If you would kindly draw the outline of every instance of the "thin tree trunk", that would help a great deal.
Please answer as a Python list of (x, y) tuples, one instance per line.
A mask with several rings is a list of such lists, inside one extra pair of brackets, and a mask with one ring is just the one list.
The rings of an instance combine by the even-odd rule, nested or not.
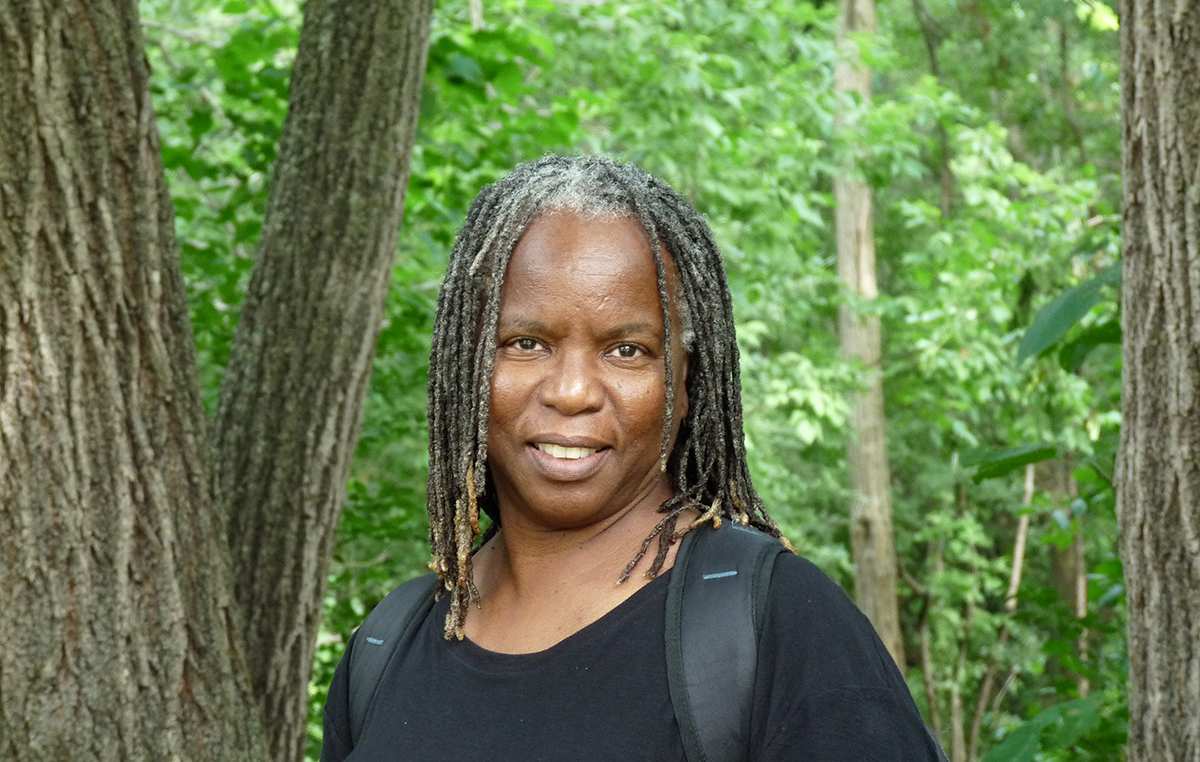
[(1200, 244), (1200, 4), (1149, 0), (1124, 0), (1121, 4), (1123, 172), (1123, 419), (1117, 467), (1118, 516), (1127, 589), (1129, 674), (1129, 762), (1198, 762), (1200, 754), (1200, 457)]
[[(905, 655), (899, 622), (889, 468), (885, 439), (885, 423), (880, 364), (880, 327), (878, 317), (860, 315), (860, 303), (877, 297), (871, 190), (853, 166), (845, 166), (834, 180), (839, 278), (844, 285), (850, 302), (841, 306), (839, 326), (843, 354), (865, 365), (864, 390), (851, 401), (848, 453), (849, 474), (853, 500), (850, 512), (852, 547), (856, 569), (856, 601), (869, 618), (901, 670), (905, 669)], [(875, 32), (876, 21), (873, 0), (842, 0), (838, 24), (839, 58), (835, 74), (836, 87), (845, 100), (842, 108), (850, 108), (851, 99), (865, 101), (870, 97), (870, 69), (860, 62), (854, 39)], [(846, 127), (848, 114), (840, 115), (840, 125)]]
[[(1087, 613), (1087, 573), (1085, 555), (1084, 535), (1080, 529), (1071, 544), (1061, 550), (1056, 546), (1051, 547), (1051, 574), (1053, 583), (1059, 594), (1060, 599), (1077, 619), (1083, 619)], [(1070, 460), (1056, 460), (1051, 463), (1054, 501), (1062, 510), (1069, 511), (1069, 506), (1078, 496), (1078, 486), (1071, 474)], [(1075, 673), (1074, 677), (1080, 696), (1086, 696), (1090, 688), (1087, 677)], [(1086, 633), (1081, 633), (1076, 642), (1076, 654), (1081, 660), (1086, 658), (1087, 648)]]
[(932, 654), (932, 641), (928, 615), (931, 600), (928, 594), (923, 603), (918, 625), (920, 656), (924, 690), (928, 709), (928, 723), (936, 735), (940, 736), (942, 724), (937, 702), (936, 677)]
[[(936, 674), (932, 656), (932, 646), (929, 622), (929, 613), (932, 606), (932, 593), (905, 569), (901, 561), (898, 567), (905, 581), (917, 596), (921, 598), (921, 608), (917, 625), (919, 637), (919, 649), (924, 691), (928, 710), (928, 724), (937, 736), (941, 734), (941, 720), (937, 702)], [(941, 550), (940, 545), (932, 553), (934, 560), (933, 565), (935, 569), (941, 565)]]
[(964, 701), (961, 689), (965, 682), (965, 672), (970, 643), (974, 612), (974, 605), (969, 602), (964, 605), (962, 632), (951, 685), (951, 704), (950, 731), (951, 735), (950, 756), (951, 762), (967, 762), (967, 747), (966, 743)]
[(211, 503), (205, 423), (174, 233), (174, 212), (165, 189), (136, 3), (105, 0), (0, 2), (0, 362), (0, 756), (5, 761), (257, 760), (263, 757), (256, 707), (239, 657), (223, 544)]
[(342, 511), (349, 466), (359, 431), (364, 397), (392, 270), (417, 121), (432, 12), (432, 0), (309, 0), (292, 79), (291, 97), (262, 234), (218, 406), (215, 445), (215, 495), (227, 525), (241, 615), (245, 622), (251, 677), (262, 706), (271, 759), (301, 759), (305, 743), (308, 681), (321, 617), (334, 531)]
[[(1023, 565), (1030, 522), (1030, 514), (1022, 513), (1019, 517), (1014, 542), (1009, 582), (1005, 599), (1005, 612), (1008, 618), (1001, 625), (997, 638), (997, 645), (988, 660), (984, 675), (978, 692), (967, 743), (967, 756), (972, 762), (978, 758), (978, 744), (988, 704), (992, 699), (997, 673), (998, 658), (1009, 641), (1011, 620), (1018, 607), (1018, 596), (1023, 573)], [(1035, 464), (1028, 464), (1025, 471), (1022, 507), (1027, 509), (1031, 506), (1034, 494)], [(996, 701), (1000, 696), (1000, 691), (996, 691)]]

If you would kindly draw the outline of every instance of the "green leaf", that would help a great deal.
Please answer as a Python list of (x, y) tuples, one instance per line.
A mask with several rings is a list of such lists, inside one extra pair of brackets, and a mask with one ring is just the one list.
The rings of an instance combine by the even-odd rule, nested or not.
[(1036, 443), (1001, 450), (981, 449), (964, 452), (959, 463), (964, 467), (979, 466), (973, 478), (977, 483), (987, 479), (1003, 476), (1030, 464), (1053, 458), (1057, 455), (1057, 450), (1054, 446), (1044, 443)]
[(247, 13), (250, 9), (250, 3), (246, 0), (228, 0), (222, 7), (221, 11), (223, 14), (234, 15)]
[(1090, 280), (1068, 289), (1038, 311), (1033, 322), (1026, 331), (1019, 348), (1017, 358), (1018, 362), (1032, 356), (1037, 356), (1060, 340), (1070, 329), (1100, 301), (1106, 286), (1117, 286), (1120, 282), (1120, 266), (1112, 266)]
[(449, 58), (449, 62), (446, 68), (446, 78), (453, 82), (464, 82), (475, 85), (482, 85), (484, 78), (482, 70), (475, 60), (457, 53), (452, 53)]
[(1069, 372), (1074, 373), (1079, 369), (1092, 350), (1103, 344), (1120, 344), (1122, 337), (1120, 322), (1116, 320), (1107, 320), (1088, 327), (1072, 340), (1065, 343), (1059, 353), (1060, 366)]
[(1047, 749), (1060, 749), (1072, 746), (1086, 733), (1096, 727), (1100, 721), (1099, 711), (1100, 703), (1100, 696), (1096, 695), (1088, 698), (1065, 702), (1050, 708), (1058, 710), (1059, 721), (1048, 726), (1044, 733), (1043, 744)]
[(1037, 722), (1042, 715), (1038, 716), (1015, 729), (999, 744), (995, 747), (984, 757), (983, 762), (1030, 762), (1037, 753), (1039, 745), (1041, 732), (1046, 723)]
[(983, 758), (983, 762), (1031, 762), (1043, 745), (1048, 749), (1059, 749), (1071, 746), (1083, 735), (1099, 723), (1099, 695), (1065, 702), (1047, 708), (1015, 729)]
[(189, 128), (193, 139), (197, 140), (212, 129), (214, 121), (211, 109), (199, 109), (192, 113), (186, 122)]
[(1108, 589), (1101, 597), (1097, 603), (1097, 608), (1104, 608), (1115, 604), (1124, 597), (1125, 589), (1124, 584), (1117, 584)]
[(791, 195), (792, 206), (801, 220), (808, 223), (814, 228), (821, 229), (824, 227), (824, 221), (819, 213), (809, 204), (805, 194), (798, 192)]

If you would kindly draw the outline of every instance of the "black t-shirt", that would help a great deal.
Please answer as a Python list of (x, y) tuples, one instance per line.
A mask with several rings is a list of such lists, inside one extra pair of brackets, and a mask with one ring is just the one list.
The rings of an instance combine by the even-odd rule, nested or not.
[[(441, 635), (448, 599), (436, 605), (407, 652), (396, 656), (385, 672), (356, 748), (351, 749), (349, 737), (347, 657), (337, 668), (325, 707), (323, 762), (478, 762), (499, 760), (592, 762), (686, 760), (668, 689), (665, 647), (665, 610), (668, 572), (641, 589), (604, 617), (544, 652), (514, 655), (489, 652), (468, 641), (446, 641)], [(752, 715), (750, 760), (824, 762), (935, 762), (938, 758), (903, 679), (870, 624), (839, 587), (808, 561), (785, 553), (776, 561), (761, 642)]]

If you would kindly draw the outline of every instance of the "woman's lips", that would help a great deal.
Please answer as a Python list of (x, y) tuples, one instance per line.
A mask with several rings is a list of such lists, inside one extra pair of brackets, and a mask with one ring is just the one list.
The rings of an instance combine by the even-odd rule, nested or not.
[(596, 473), (610, 452), (610, 448), (570, 447), (556, 444), (540, 442), (529, 446), (529, 452), (538, 471), (548, 478), (557, 481), (571, 481), (585, 479)]
[(578, 459), (586, 457), (597, 452), (599, 448), (594, 448), (578, 446), (564, 446), (552, 443), (542, 443), (540, 442), (533, 445), (539, 450), (560, 459)]

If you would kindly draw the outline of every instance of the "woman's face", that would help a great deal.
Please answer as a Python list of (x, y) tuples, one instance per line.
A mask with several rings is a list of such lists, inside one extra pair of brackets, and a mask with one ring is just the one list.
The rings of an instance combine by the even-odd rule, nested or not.
[[(506, 528), (513, 520), (543, 528), (563, 529), (590, 526), (625, 511), (647, 506), (652, 511), (671, 495), (670, 479), (658, 467), (665, 407), (665, 338), (654, 262), (644, 228), (631, 218), (585, 218), (557, 212), (537, 217), (526, 230), (511, 255), (501, 296), (495, 366), (492, 379), (488, 433), (488, 461)], [(687, 409), (686, 360), (672, 297), (672, 324), (675, 401), (671, 446)], [(668, 260), (668, 276), (674, 293), (674, 269)]]

